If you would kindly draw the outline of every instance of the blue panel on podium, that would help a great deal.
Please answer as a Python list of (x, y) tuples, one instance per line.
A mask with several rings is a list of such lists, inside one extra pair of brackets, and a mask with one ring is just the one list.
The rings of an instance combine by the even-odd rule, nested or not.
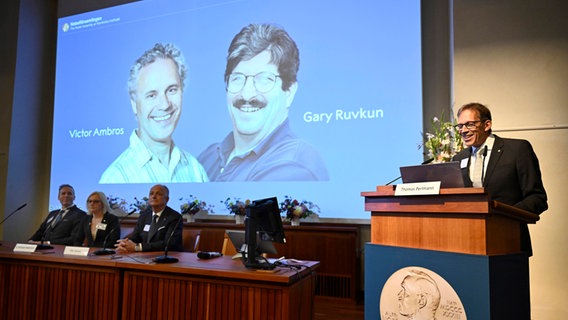
[(487, 256), (416, 249), (379, 245), (367, 243), (365, 247), (365, 319), (395, 319), (399, 320), (410, 319), (477, 319), (530, 319), (530, 304), (528, 256), (522, 253), (516, 254)]

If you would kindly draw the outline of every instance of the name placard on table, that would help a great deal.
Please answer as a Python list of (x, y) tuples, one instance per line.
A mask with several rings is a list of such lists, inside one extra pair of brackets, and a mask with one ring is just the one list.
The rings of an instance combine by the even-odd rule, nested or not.
[(13, 252), (22, 253), (32, 253), (36, 251), (37, 245), (35, 244), (17, 243), (13, 250)]
[(70, 246), (66, 246), (63, 253), (65, 255), (71, 255), (84, 256), (88, 256), (89, 251), (89, 247), (84, 247)]

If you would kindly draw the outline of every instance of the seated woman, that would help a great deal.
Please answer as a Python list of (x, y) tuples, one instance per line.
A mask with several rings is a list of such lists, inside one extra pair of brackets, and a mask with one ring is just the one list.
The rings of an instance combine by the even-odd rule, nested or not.
[(98, 247), (107, 248), (105, 247), (113, 248), (115, 243), (120, 237), (120, 228), (119, 219), (114, 215), (110, 213), (111, 210), (106, 196), (103, 192), (95, 191), (90, 194), (87, 199), (87, 205), (88, 213), (74, 230), (73, 235), (74, 246), (79, 246)]

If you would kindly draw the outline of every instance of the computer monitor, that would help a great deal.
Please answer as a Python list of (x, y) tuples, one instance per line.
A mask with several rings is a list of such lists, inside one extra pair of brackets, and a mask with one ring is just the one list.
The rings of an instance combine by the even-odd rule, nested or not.
[(276, 196), (271, 198), (261, 199), (252, 201), (247, 210), (245, 222), (245, 236), (247, 247), (246, 256), (243, 256), (243, 262), (247, 268), (260, 269), (273, 269), (274, 265), (270, 263), (263, 258), (259, 259), (258, 255), (257, 232), (262, 241), (269, 241), (281, 243), (286, 243), (286, 241), (279, 208)]

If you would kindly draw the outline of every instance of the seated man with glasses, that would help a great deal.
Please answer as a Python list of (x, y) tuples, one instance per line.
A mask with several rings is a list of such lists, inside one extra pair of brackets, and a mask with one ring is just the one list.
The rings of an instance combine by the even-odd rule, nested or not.
[(319, 153), (311, 144), (295, 135), (291, 129), (288, 118), (289, 110), (298, 87), (297, 76), (299, 65), (299, 52), (295, 43), (285, 30), (268, 24), (251, 24), (242, 29), (234, 38), (229, 48), (225, 76), (228, 111), (234, 128), (224, 140), (208, 147), (198, 158), (203, 165), (211, 181), (294, 181), (329, 180), (325, 164)]
[[(492, 134), (492, 118), (489, 109), (484, 105), (477, 103), (470, 103), (461, 107), (457, 112), (458, 122), (457, 127), (467, 148), (455, 155), (453, 160), (461, 162), (462, 173), (465, 186), (484, 187), (492, 199), (537, 214), (544, 212), (548, 208), (547, 197), (543, 184), (538, 159), (530, 143), (526, 140), (503, 138)], [(523, 251), (532, 254), (530, 235), (526, 224), (521, 224), (521, 246)], [(477, 175), (473, 163), (481, 162)]]

